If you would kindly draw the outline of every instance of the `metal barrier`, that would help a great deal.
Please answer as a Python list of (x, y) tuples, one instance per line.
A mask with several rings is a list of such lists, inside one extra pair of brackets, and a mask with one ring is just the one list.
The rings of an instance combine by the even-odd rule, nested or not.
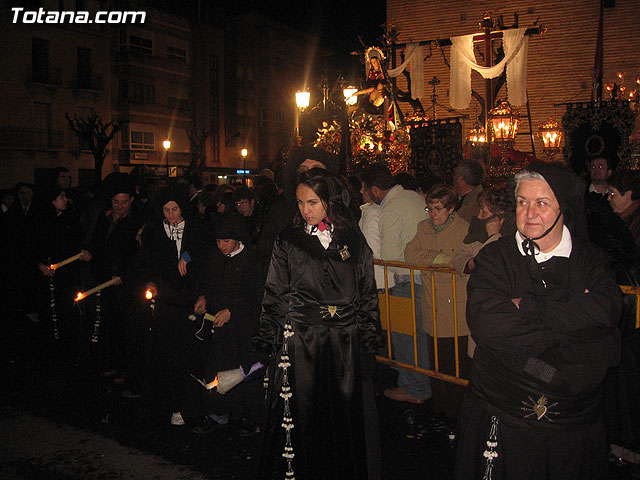
[[(468, 380), (460, 377), (460, 361), (456, 289), (456, 277), (460, 274), (451, 267), (429, 265), (419, 266), (411, 266), (403, 262), (375, 260), (374, 264), (384, 267), (385, 290), (384, 294), (379, 294), (380, 306), (380, 317), (383, 330), (387, 330), (387, 357), (376, 356), (378, 362), (424, 374), (430, 377), (465, 386), (468, 385)], [(454, 327), (455, 376), (439, 372), (440, 361), (438, 349), (435, 279), (435, 273), (449, 273), (452, 277), (452, 286)], [(415, 271), (431, 271), (431, 290), (434, 342), (433, 346), (435, 363), (435, 369), (426, 369), (418, 366), (417, 332), (415, 302), (415, 282), (414, 275)], [(389, 296), (388, 278), (389, 272), (387, 267), (394, 267), (408, 270), (411, 278), (411, 299)], [(414, 364), (403, 363), (392, 358), (391, 331), (413, 336)], [(636, 317), (635, 328), (640, 328), (640, 287), (621, 285), (622, 294), (635, 295), (636, 299)], [(392, 322), (394, 316), (398, 317)], [(420, 284), (418, 288), (424, 288)]]

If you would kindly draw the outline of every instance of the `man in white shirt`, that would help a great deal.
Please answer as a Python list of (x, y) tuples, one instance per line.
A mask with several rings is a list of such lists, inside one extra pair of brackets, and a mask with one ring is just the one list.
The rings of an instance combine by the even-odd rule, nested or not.
[[(399, 185), (395, 185), (391, 174), (386, 166), (374, 165), (364, 170), (361, 176), (363, 199), (367, 194), (379, 207), (380, 258), (384, 260), (404, 262), (404, 252), (406, 244), (416, 236), (418, 223), (428, 218), (423, 198), (416, 192), (405, 190)], [(385, 390), (385, 396), (393, 400), (420, 404), (431, 397), (431, 386), (429, 377), (400, 368), (398, 379), (398, 387)], [(421, 307), (422, 287), (415, 287), (415, 303), (418, 349), (418, 367), (430, 368), (426, 339), (426, 335), (421, 325), (422, 314)], [(413, 338), (408, 335), (392, 332), (391, 336), (394, 358), (405, 363), (414, 364)], [(400, 268), (388, 268), (389, 275), (393, 275), (395, 286), (388, 291), (392, 295), (411, 299), (411, 282), (409, 270)], [(419, 271), (415, 279), (419, 282)]]

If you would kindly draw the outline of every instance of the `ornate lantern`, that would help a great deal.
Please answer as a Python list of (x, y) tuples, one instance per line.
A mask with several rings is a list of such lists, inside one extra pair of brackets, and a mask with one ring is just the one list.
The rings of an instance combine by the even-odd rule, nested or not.
[(476, 121), (471, 129), (467, 133), (467, 142), (473, 146), (481, 146), (486, 145), (487, 139), (485, 129)]
[(561, 143), (563, 136), (563, 132), (559, 123), (551, 119), (545, 123), (539, 125), (538, 133), (543, 142), (543, 152), (548, 155), (551, 156), (561, 151)]
[(509, 103), (503, 100), (500, 105), (494, 108), (489, 111), (489, 118), (492, 130), (493, 138), (495, 142), (509, 145), (513, 145), (520, 121), (519, 112), (513, 109)]

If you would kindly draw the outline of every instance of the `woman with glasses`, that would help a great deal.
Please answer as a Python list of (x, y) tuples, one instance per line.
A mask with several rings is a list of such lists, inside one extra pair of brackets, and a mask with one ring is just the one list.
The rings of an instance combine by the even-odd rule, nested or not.
[[(451, 263), (455, 250), (463, 241), (467, 234), (469, 223), (454, 213), (457, 198), (457, 194), (451, 186), (439, 184), (429, 189), (425, 197), (426, 209), (430, 218), (420, 223), (416, 235), (405, 247), (405, 262), (414, 265), (431, 265), (452, 267)], [(423, 328), (427, 335), (431, 365), (435, 367), (434, 348), (437, 334), (437, 344), (440, 372), (455, 375), (454, 328), (454, 303), (452, 274), (437, 272), (423, 271), (421, 275), (424, 289), (422, 309), (423, 315)], [(459, 341), (460, 376), (464, 378), (469, 369), (469, 363), (466, 354), (469, 331), (465, 319), (466, 293), (466, 279), (461, 276), (456, 276), (456, 290), (457, 330)], [(443, 412), (449, 417), (455, 417), (463, 399), (465, 388), (435, 379), (431, 379), (435, 411)], [(432, 288), (435, 288), (435, 310), (438, 330), (434, 328)]]

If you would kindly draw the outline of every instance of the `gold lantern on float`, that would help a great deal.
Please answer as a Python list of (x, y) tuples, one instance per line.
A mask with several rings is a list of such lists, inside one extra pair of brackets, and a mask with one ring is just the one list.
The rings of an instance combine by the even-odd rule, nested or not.
[(489, 111), (489, 118), (494, 141), (505, 146), (513, 146), (519, 125), (520, 121), (519, 111), (513, 109), (507, 101), (502, 101), (500, 105), (494, 108)]
[(515, 167), (507, 158), (507, 152), (513, 149), (518, 128), (520, 121), (519, 112), (513, 109), (507, 101), (503, 101), (499, 105), (488, 112), (488, 116), (492, 139), (493, 143), (500, 147), (500, 159), (497, 163), (492, 160), (488, 166), (489, 177), (505, 177), (512, 174)]
[(561, 151), (561, 144), (563, 136), (563, 132), (559, 123), (551, 119), (544, 123), (539, 125), (538, 132), (539, 136), (542, 140), (543, 144), (543, 152), (547, 155), (552, 156)]
[(481, 146), (486, 145), (487, 139), (485, 129), (476, 121), (471, 129), (467, 133), (467, 142), (473, 146)]

